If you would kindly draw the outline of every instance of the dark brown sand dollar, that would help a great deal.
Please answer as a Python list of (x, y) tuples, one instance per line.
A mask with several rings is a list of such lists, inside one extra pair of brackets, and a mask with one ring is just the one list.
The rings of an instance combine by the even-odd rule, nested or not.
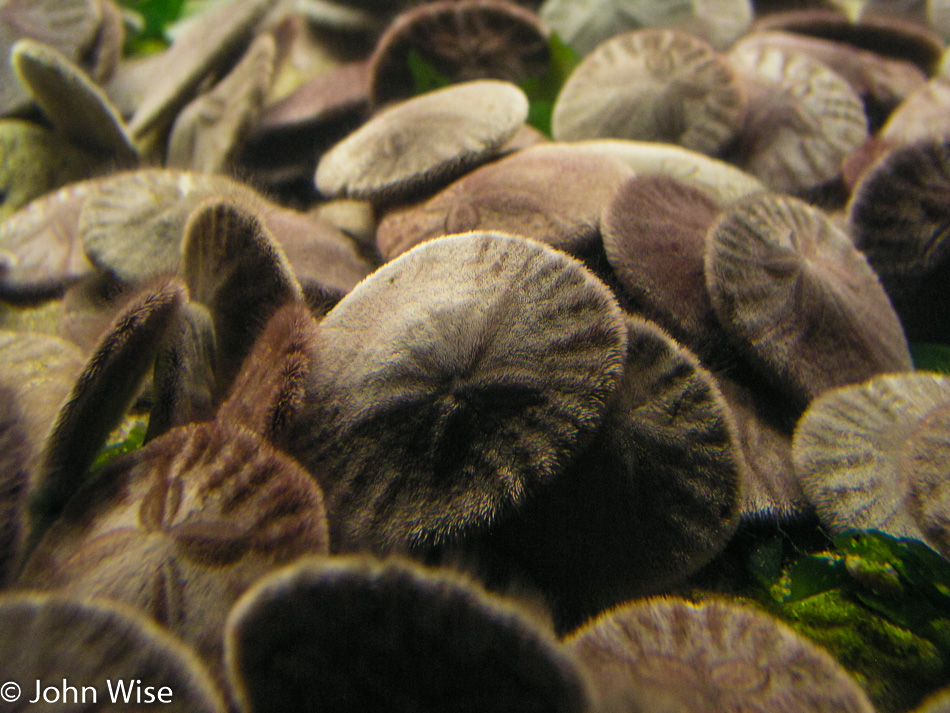
[(427, 93), (393, 106), (379, 113), (321, 157), (315, 179), (317, 188), (327, 197), (390, 198), (451, 179), (495, 153), (524, 123), (527, 116), (528, 102), (523, 92), (511, 83), (494, 80), (478, 80)]
[(566, 641), (568, 649), (578, 658), (591, 677), (594, 690), (599, 690), (601, 710), (633, 713), (637, 711), (713, 713), (724, 711), (807, 711), (811, 713), (873, 713), (874, 708), (864, 692), (832, 656), (768, 614), (752, 607), (714, 599), (695, 604), (677, 598), (659, 598), (628, 604), (603, 615), (575, 633)]
[(13, 301), (58, 296), (69, 286), (92, 274), (93, 266), (86, 257), (78, 237), (78, 219), (83, 204), (92, 187), (86, 182), (72, 184), (38, 198), (0, 223), (0, 298)]
[(323, 345), (307, 418), (300, 419), (290, 452), (315, 471), (327, 495), (331, 523), (340, 533), (339, 546), (368, 542), (385, 549), (428, 546), (461, 540), (512, 514), (534, 490), (550, 483), (593, 434), (604, 413), (607, 398), (620, 382), (627, 336), (620, 311), (609, 290), (576, 260), (539, 243), (500, 233), (477, 232), (428, 241), (379, 269), (347, 295), (323, 320), (319, 329)]
[(946, 555), (948, 550), (946, 492), (940, 480), (945, 479), (947, 464), (946, 431), (946, 409), (950, 401), (950, 377), (918, 372), (878, 376), (860, 385), (839, 388), (824, 395), (811, 405), (796, 427), (793, 449), (796, 471), (807, 496), (812, 501), (823, 524), (836, 533), (850, 528), (882, 530), (895, 536), (923, 539)]
[(410, 70), (410, 54), (414, 52), (453, 82), (466, 82), (479, 79), (497, 79), (515, 83), (543, 73), (551, 60), (545, 33), (536, 15), (506, 0), (441, 0), (420, 5), (403, 13), (392, 22), (379, 40), (370, 62), (370, 93), (373, 104), (377, 107), (415, 95), (415, 83)]
[(637, 311), (655, 321), (690, 348), (704, 355), (724, 340), (707, 293), (703, 271), (706, 232), (715, 219), (721, 207), (715, 197), (700, 189), (664, 175), (644, 175), (627, 179), (603, 208), (601, 226), (604, 248), (610, 265)]
[(950, 139), (938, 141), (926, 141), (894, 149), (869, 169), (854, 190), (848, 209), (848, 224), (857, 247), (864, 252), (890, 295), (911, 339), (944, 342), (950, 337), (950, 326), (941, 311), (933, 306), (946, 299), (950, 258), (950, 203), (947, 199), (950, 182)]
[(577, 713), (588, 709), (583, 677), (553, 637), (511, 603), (454, 574), (397, 560), (377, 561), (365, 558), (330, 558), (304, 561), (265, 578), (238, 602), (227, 621), (226, 652), (230, 681), (246, 709), (261, 713), (294, 710), (332, 710), (340, 713), (385, 710), (395, 713), (434, 713), (447, 710), (471, 713), (475, 711)]
[(94, 44), (96, 34), (102, 21), (102, 9), (99, 0), (4, 0), (0, 5), (0, 55), (5, 59), (0, 64), (0, 114), (8, 115), (26, 110), (30, 100), (29, 92), (17, 79), (16, 74), (9, 60), (10, 51), (15, 42), (23, 38), (31, 38), (55, 47), (69, 59), (76, 60)]
[(857, 94), (845, 80), (818, 61), (803, 53), (767, 46), (739, 46), (727, 56), (745, 79), (749, 101), (748, 111), (732, 157), (739, 167), (754, 175), (775, 191), (792, 192), (808, 188), (832, 179), (838, 174), (845, 158), (866, 140), (868, 133), (863, 104)]
[[(505, 548), (554, 601), (561, 620), (573, 624), (628, 599), (657, 591), (689, 576), (716, 555), (726, 544), (738, 522), (745, 466), (732, 416), (712, 376), (700, 366), (698, 359), (649, 321), (627, 316), (628, 340), (624, 376), (592, 444), (576, 459), (567, 473), (525, 505), (523, 512), (500, 530), (506, 538)], [(487, 545), (499, 538), (493, 531)]]
[(182, 249), (182, 270), (189, 288), (190, 298), (207, 306), (211, 315), (215, 344), (215, 370), (219, 398), (224, 395), (257, 335), (274, 311), (287, 302), (303, 300), (303, 294), (284, 253), (258, 216), (225, 199), (212, 198), (200, 205), (191, 215), (186, 225)]
[(92, 152), (105, 154), (116, 166), (129, 167), (139, 164), (140, 157), (123, 119), (102, 90), (82, 69), (71, 61), (56, 48), (33, 40), (25, 39), (14, 44), (10, 59), (19, 77), (28, 87), (35, 100), (54, 127), (70, 140)]
[(632, 175), (632, 171), (619, 161), (566, 144), (545, 144), (520, 151), (481, 167), (462, 177), (422, 204), (392, 211), (382, 219), (377, 231), (377, 246), (384, 259), (390, 260), (421, 242), (440, 236), (477, 230), (494, 230), (528, 237), (573, 254), (579, 254), (595, 246), (600, 236), (600, 213), (622, 181)]
[(27, 497), (30, 475), (30, 465), (36, 449), (25, 422), (24, 415), (18, 404), (18, 393), (7, 382), (5, 378), (0, 377), (0, 587), (5, 587), (12, 575), (25, 543), (28, 528), (27, 515)]
[(708, 232), (705, 271), (710, 296), (721, 323), (766, 375), (803, 405), (827, 389), (864, 380), (877, 373), (912, 369), (907, 343), (896, 314), (876, 275), (848, 238), (822, 212), (797, 199), (772, 193), (746, 198), (724, 212)]
[(41, 126), (19, 119), (0, 120), (0, 219), (5, 219), (35, 199), (67, 184), (87, 178), (102, 165), (100, 159), (72, 144), (62, 137)]
[(234, 0), (226, 5), (218, 6), (214, 11), (206, 12), (158, 58), (149, 73), (148, 88), (130, 121), (130, 130), (135, 137), (139, 138), (172, 119), (179, 109), (189, 101), (202, 81), (211, 74), (236, 51), (246, 44), (256, 25), (273, 3), (269, 0)]
[[(0, 665), (7, 679), (19, 684), (22, 692), (21, 703), (2, 703), (2, 711), (30, 710), (75, 713), (91, 711), (116, 713), (136, 708), (137, 693), (142, 708), (158, 707), (171, 713), (224, 713), (227, 709), (223, 698), (205, 667), (195, 655), (177, 639), (128, 608), (103, 601), (34, 594), (11, 593), (0, 597)], [(32, 706), (24, 702), (35, 698), (37, 681), (43, 688), (41, 702)], [(123, 692), (117, 690), (121, 681)]]
[(624, 34), (606, 41), (585, 58), (571, 74), (558, 96), (552, 115), (552, 132), (555, 139), (565, 141), (599, 138), (616, 138), (671, 143), (708, 154), (715, 154), (740, 131), (745, 110), (745, 98), (735, 73), (729, 64), (705, 42), (685, 33), (672, 30), (648, 29)]
[(272, 569), (305, 554), (322, 554), (328, 550), (327, 527), (320, 490), (311, 477), (293, 460), (265, 444), (261, 438), (235, 426), (215, 422), (174, 429), (113, 465), (78, 495), (37, 546), (15, 586), (53, 590), (80, 597), (103, 597), (134, 606), (193, 645), (208, 661), (219, 662), (224, 623), (230, 605), (254, 581)]
[(245, 55), (229, 74), (216, 84), (213, 89), (195, 99), (179, 113), (171, 129), (165, 166), (173, 168), (190, 169), (207, 173), (221, 173), (228, 167), (259, 115), (272, 81), (277, 50), (273, 37), (265, 34), (253, 42)]

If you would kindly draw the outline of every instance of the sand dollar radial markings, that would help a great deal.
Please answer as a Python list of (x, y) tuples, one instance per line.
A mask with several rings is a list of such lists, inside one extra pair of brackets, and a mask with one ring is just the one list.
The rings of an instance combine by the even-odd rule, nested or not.
[[(797, 475), (808, 497), (814, 504), (823, 524), (834, 532), (853, 528), (882, 530), (895, 536), (925, 539), (946, 554), (946, 511), (941, 516), (944, 521), (939, 532), (932, 527), (924, 528), (917, 514), (942, 505), (944, 487), (933, 480), (934, 473), (942, 468), (941, 478), (945, 477), (948, 454), (945, 443), (940, 443), (947, 435), (930, 428), (947, 417), (939, 412), (950, 404), (950, 377), (918, 372), (879, 376), (859, 385), (840, 388), (823, 395), (808, 408), (795, 430), (793, 453)], [(935, 496), (928, 502), (928, 494)]]
[(480, 79), (495, 79), (518, 83), (533, 77), (540, 77), (547, 69), (551, 60), (544, 28), (535, 14), (505, 0), (443, 0), (421, 4), (400, 14), (380, 37), (370, 60), (370, 97), (376, 108), (414, 95), (416, 83), (411, 69), (414, 56), (420, 58), (453, 82), (464, 82)]
[(83, 597), (102, 597), (133, 605), (190, 643), (209, 661), (219, 666), (224, 623), (230, 604), (261, 575), (302, 555), (328, 552), (327, 525), (319, 486), (295, 461), (265, 444), (261, 438), (235, 426), (213, 422), (174, 429), (113, 465), (71, 501), (69, 506), (34, 550), (15, 586), (52, 590)]
[(877, 373), (912, 369), (907, 343), (897, 317), (875, 274), (848, 238), (818, 209), (792, 197), (762, 193), (739, 202), (723, 213), (708, 232), (705, 274), (712, 303), (721, 323), (768, 377), (803, 405), (827, 389), (864, 380)]
[(381, 220), (377, 232), (377, 244), (384, 259), (391, 260), (415, 245), (435, 237), (475, 230), (497, 230), (531, 238), (573, 254), (579, 254), (594, 247), (600, 237), (600, 211), (624, 179), (632, 175), (632, 171), (622, 162), (566, 144), (546, 144), (522, 150), (481, 167), (462, 177), (424, 203), (393, 211)]
[(409, 193), (422, 187), (447, 181), (484, 160), (515, 135), (527, 117), (528, 103), (524, 93), (513, 84), (494, 80), (478, 80), (437, 90), (400, 103), (381, 112), (322, 156), (316, 171), (316, 187), (328, 197), (341, 196), (372, 199), (391, 198)]
[(807, 711), (811, 713), (873, 713), (874, 707), (860, 687), (828, 652), (799, 635), (767, 613), (751, 607), (712, 598), (698, 604), (675, 598), (658, 598), (625, 605), (601, 616), (570, 636), (565, 644), (587, 671), (604, 711), (687, 711), (694, 713), (718, 713), (722, 711)]
[(675, 30), (648, 29), (631, 32), (608, 40), (586, 57), (571, 74), (558, 96), (552, 115), (552, 133), (556, 139), (565, 141), (599, 138), (617, 138), (671, 143), (709, 154), (717, 153), (741, 128), (746, 98), (730, 65), (702, 40)]
[[(154, 698), (151, 704), (171, 713), (224, 713), (227, 709), (223, 697), (202, 662), (180, 641), (129, 608), (98, 600), (85, 600), (49, 595), (9, 593), (0, 598), (0, 665), (7, 678), (22, 683), (21, 703), (32, 699), (36, 690), (30, 691), (29, 682), (58, 690), (59, 702), (25, 707), (43, 710), (116, 712), (138, 707), (133, 703), (126, 703), (122, 694), (114, 704), (111, 698), (120, 681), (134, 702), (137, 688), (144, 708), (147, 690)], [(4, 703), (4, 710), (21, 710), (14, 704)], [(75, 687), (64, 692), (64, 686)]]
[(102, 21), (102, 10), (99, 0), (4, 0), (0, 5), (0, 54), (4, 59), (0, 64), (0, 114), (8, 115), (20, 112), (27, 108), (30, 100), (29, 92), (17, 79), (16, 74), (9, 60), (10, 50), (17, 41), (23, 38), (31, 38), (55, 47), (71, 60), (76, 61), (93, 45)]
[(107, 155), (116, 165), (129, 167), (139, 164), (140, 157), (122, 118), (104, 93), (83, 70), (67, 58), (57, 48), (25, 38), (15, 44), (11, 53), (11, 59), (18, 76), (29, 88), (35, 100), (55, 128), (72, 141), (90, 151)]
[(319, 329), (323, 344), (307, 417), (300, 419), (289, 450), (322, 477), (332, 524), (342, 533), (338, 545), (367, 542), (383, 548), (423, 547), (463, 539), (510, 515), (534, 491), (550, 483), (593, 434), (622, 373), (626, 335), (621, 312), (609, 290), (576, 260), (536, 242), (499, 233), (478, 232), (430, 240), (367, 277), (326, 316)]
[(866, 173), (854, 190), (848, 209), (849, 228), (857, 247), (865, 253), (869, 262), (878, 273), (904, 323), (909, 337), (914, 340), (945, 341), (950, 337), (950, 326), (941, 311), (933, 307), (946, 299), (950, 259), (950, 193), (950, 140), (921, 142), (898, 148), (887, 154)]
[(626, 319), (628, 338), (624, 376), (592, 444), (576, 459), (570, 469), (547, 489), (537, 493), (518, 516), (489, 537), (488, 547), (499, 545), (523, 567), (554, 599), (562, 623), (572, 624), (629, 598), (660, 590), (697, 570), (723, 548), (737, 525), (745, 466), (730, 413), (711, 375), (703, 369), (693, 354), (681, 347), (653, 323), (629, 315)]
[(215, 345), (215, 376), (219, 398), (224, 395), (257, 335), (273, 312), (286, 302), (303, 300), (302, 291), (284, 254), (258, 216), (245, 210), (227, 199), (212, 198), (200, 205), (188, 219), (183, 242), (183, 273), (189, 288), (191, 299), (208, 307), (212, 320)]
[(868, 134), (866, 118), (861, 100), (847, 82), (818, 61), (803, 53), (767, 46), (743, 45), (733, 50), (728, 57), (743, 78), (749, 100), (745, 121), (730, 157), (737, 165), (760, 179), (775, 191), (794, 192), (831, 180), (837, 175), (845, 158), (865, 142)]
[(911, 495), (909, 507), (914, 518), (927, 540), (946, 557), (950, 555), (950, 489), (947, 482), (947, 474), (950, 470), (950, 395), (947, 401), (929, 413), (920, 421), (904, 447), (902, 471), (911, 473)]
[(79, 240), (77, 224), (82, 206), (92, 187), (87, 182), (79, 182), (38, 198), (0, 223), (0, 255), (6, 256), (6, 260), (0, 259), (0, 297), (12, 301), (49, 298), (61, 295), (66, 288), (93, 273), (93, 266), (86, 257)]
[(454, 574), (397, 560), (381, 561), (353, 557), (303, 561), (262, 580), (239, 601), (229, 617), (225, 644), (229, 678), (245, 708), (260, 713), (294, 710), (332, 710), (341, 713), (383, 709), (397, 713), (434, 713), (447, 710), (472, 713), (477, 711), (575, 713), (587, 710), (586, 689), (575, 665), (549, 633), (513, 605)]

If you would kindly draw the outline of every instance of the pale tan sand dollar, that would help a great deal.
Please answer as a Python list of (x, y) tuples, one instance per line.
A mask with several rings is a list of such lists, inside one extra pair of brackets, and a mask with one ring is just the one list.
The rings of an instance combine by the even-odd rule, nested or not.
[(946, 713), (950, 712), (950, 687), (942, 689), (936, 693), (928, 697), (919, 707), (914, 709), (913, 713)]
[(863, 381), (875, 374), (912, 369), (907, 342), (897, 316), (873, 269), (847, 236), (819, 210), (795, 198), (774, 194), (762, 194), (744, 199), (722, 213), (708, 231), (705, 269), (706, 282), (715, 312), (724, 327), (767, 379), (793, 397), (802, 406), (829, 388)]
[(706, 232), (722, 208), (717, 200), (707, 192), (668, 176), (647, 174), (633, 177), (625, 181), (604, 206), (600, 222), (605, 253), (613, 271), (637, 312), (655, 321), (691, 349), (703, 356), (721, 353), (726, 340), (715, 316), (706, 288), (703, 270)]
[[(137, 708), (158, 707), (170, 713), (223, 713), (228, 710), (223, 696), (203, 663), (180, 641), (129, 608), (101, 600), (91, 600), (34, 593), (9, 593), (0, 597), (0, 666), (7, 678), (20, 686), (19, 703), (3, 703), (4, 710), (62, 711), (66, 713), (94, 712), (113, 713)], [(30, 706), (26, 703), (37, 698), (37, 684), (39, 688), (39, 702)]]
[(319, 345), (317, 323), (306, 306), (299, 303), (292, 303), (277, 310), (255, 342), (235, 379), (227, 398), (218, 411), (218, 420), (240, 425), (260, 435), (278, 446), (282, 445), (287, 426), (297, 417), (302, 408), (310, 375), (316, 364)]
[(927, 140), (943, 140), (950, 139), (950, 77), (935, 76), (908, 96), (895, 109), (881, 129), (879, 135), (886, 140), (905, 145)]
[(927, 75), (909, 61), (886, 57), (872, 51), (860, 49), (848, 43), (788, 32), (772, 31), (754, 33), (746, 36), (734, 45), (734, 50), (740, 47), (765, 47), (782, 48), (805, 54), (823, 63), (848, 82), (862, 100), (872, 129), (881, 125), (893, 109), (927, 83)]
[(950, 242), (947, 238), (950, 221), (950, 204), (947, 200), (947, 188), (950, 184), (950, 137), (942, 140), (928, 140), (894, 148), (867, 170), (853, 192), (848, 208), (848, 227), (857, 247), (866, 255), (888, 292), (911, 340), (945, 342), (950, 336), (950, 324), (934, 306), (945, 300), (950, 258)]
[(116, 167), (132, 167), (140, 163), (140, 157), (123, 119), (102, 90), (85, 71), (61, 53), (57, 48), (26, 38), (16, 43), (11, 52), (11, 61), (19, 78), (29, 89), (34, 99), (56, 130), (73, 142), (91, 152), (104, 154)]
[(76, 61), (94, 44), (97, 32), (103, 19), (101, 5), (97, 0), (4, 0), (0, 5), (0, 54), (4, 61), (0, 62), (0, 114), (5, 116), (24, 111), (30, 104), (30, 94), (17, 79), (13, 68), (8, 60), (10, 51), (15, 42), (27, 36), (55, 47), (70, 59)]
[(739, 444), (747, 466), (743, 473), (741, 520), (754, 523), (796, 520), (809, 513), (812, 509), (796, 476), (792, 454), (792, 428), (785, 423), (787, 416), (772, 395), (717, 373), (716, 380), (734, 418)]
[(577, 713), (587, 710), (587, 690), (577, 667), (549, 632), (513, 604), (452, 572), (423, 567), (407, 561), (349, 557), (305, 560), (263, 579), (236, 604), (228, 620), (226, 646), (229, 680), (245, 710), (263, 713), (293, 710), (332, 710), (341, 713), (386, 710), (396, 713), (435, 713), (439, 711), (475, 711)]
[(479, 230), (493, 230), (525, 236), (572, 254), (580, 254), (593, 248), (599, 241), (601, 210), (622, 182), (634, 173), (623, 163), (568, 144), (545, 144), (516, 152), (506, 157), (480, 167), (462, 177), (420, 205), (396, 209), (383, 217), (377, 231), (377, 245), (383, 258), (390, 260), (421, 242), (444, 235)]
[(617, 36), (600, 45), (575, 68), (558, 95), (552, 114), (552, 133), (555, 139), (565, 141), (600, 138), (615, 138), (670, 143), (708, 154), (718, 153), (740, 131), (745, 111), (745, 95), (731, 65), (704, 41), (677, 30), (645, 29)]
[(120, 422), (131, 404), (154, 360), (158, 347), (186, 298), (184, 286), (178, 280), (169, 279), (148, 285), (129, 299), (100, 338), (96, 347), (70, 391), (43, 444), (41, 459), (31, 491), (32, 539), (37, 539), (86, 480), (89, 467), (110, 433)]
[(354, 241), (363, 250), (372, 250), (376, 243), (376, 234), (379, 222), (372, 205), (369, 201), (363, 201), (355, 199), (336, 199), (319, 203), (307, 213), (333, 226)]
[(948, 551), (946, 495), (939, 479), (945, 478), (948, 455), (946, 440), (946, 408), (950, 401), (950, 377), (922, 372), (878, 376), (860, 385), (839, 388), (824, 395), (811, 405), (796, 426), (793, 449), (796, 471), (807, 496), (813, 502), (823, 525), (835, 533), (854, 528), (881, 530), (895, 536), (922, 539), (946, 555)]
[(221, 173), (230, 165), (260, 113), (273, 77), (277, 49), (272, 35), (265, 34), (258, 37), (251, 45), (240, 62), (212, 89), (196, 98), (179, 113), (171, 129), (165, 166), (172, 168), (189, 169), (206, 173)]
[[(347, 34), (367, 34), (376, 35), (386, 28), (386, 13), (397, 8), (386, 6), (375, 8), (365, 4), (340, 2), (336, 0), (299, 0), (296, 4), (297, 11), (315, 26)], [(398, 7), (402, 3), (390, 3)]]
[(738, 523), (745, 466), (732, 416), (715, 382), (693, 354), (680, 346), (655, 324), (630, 315), (625, 319), (628, 337), (624, 377), (593, 443), (575, 460), (567, 473), (527, 503), (522, 513), (486, 540), (488, 547), (501, 545), (553, 600), (561, 624), (573, 626), (588, 617), (634, 597), (657, 592), (691, 575), (724, 548)]
[(320, 324), (321, 351), (303, 418), (298, 419), (288, 450), (316, 473), (326, 493), (337, 547), (366, 542), (385, 549), (422, 548), (465, 539), (512, 515), (530, 494), (556, 479), (574, 454), (590, 440), (603, 416), (609, 394), (619, 385), (627, 335), (619, 307), (610, 291), (579, 262), (540, 243), (500, 233), (476, 232), (427, 241), (376, 271), (332, 309)]
[(216, 669), (220, 664), (224, 623), (229, 607), (258, 577), (305, 554), (325, 554), (329, 546), (321, 489), (301, 466), (248, 431), (224, 423), (213, 422), (174, 429), (117, 462), (77, 495), (35, 548), (15, 586), (53, 590), (80, 597), (102, 597), (132, 605), (188, 642)]
[(252, 190), (223, 176), (214, 176), (193, 172), (158, 169), (141, 169), (111, 176), (98, 182), (83, 206), (79, 220), (79, 231), (85, 252), (93, 264), (125, 284), (136, 285), (154, 275), (178, 271), (181, 259), (181, 245), (185, 223), (191, 213), (203, 200), (216, 195), (253, 194)]
[(183, 260), (182, 271), (189, 288), (190, 299), (208, 306), (213, 324), (215, 367), (218, 397), (223, 397), (258, 334), (274, 311), (288, 302), (303, 300), (303, 293), (284, 253), (257, 215), (226, 199), (212, 198), (198, 206), (187, 221), (182, 248)]
[(692, 18), (685, 21), (682, 28), (707, 40), (716, 48), (721, 50), (727, 48), (749, 31), (755, 14), (755, 3), (750, 0), (692, 0)]
[(64, 185), (87, 178), (102, 168), (101, 158), (87, 152), (60, 136), (41, 126), (19, 119), (0, 119), (0, 219), (5, 219), (37, 198)]
[(736, 69), (745, 77), (749, 102), (745, 123), (731, 157), (740, 167), (757, 177), (775, 191), (792, 192), (812, 187), (835, 178), (839, 174), (843, 160), (864, 142), (868, 135), (867, 122), (862, 101), (848, 83), (825, 65), (805, 54), (781, 48), (740, 46), (728, 55)]
[(60, 295), (68, 287), (92, 273), (93, 267), (86, 257), (78, 237), (78, 218), (83, 204), (92, 187), (86, 181), (67, 185), (32, 201), (0, 224), (0, 298), (16, 301), (38, 299)]
[(527, 118), (528, 102), (523, 92), (511, 83), (495, 80), (477, 80), (437, 90), (397, 104), (374, 115), (369, 121), (323, 155), (318, 163), (315, 180), (317, 188), (327, 197), (341, 196), (371, 199), (391, 199), (434, 184), (445, 183), (470, 168), (483, 162), (515, 134)]
[(757, 178), (725, 162), (673, 144), (616, 139), (595, 139), (576, 142), (576, 146), (615, 158), (627, 164), (637, 175), (648, 174), (665, 175), (709, 193), (724, 205), (730, 203), (748, 194), (765, 190), (764, 186)]
[(515, 83), (543, 75), (551, 60), (546, 31), (535, 14), (507, 0), (440, 0), (421, 4), (407, 10), (394, 19), (379, 39), (370, 61), (370, 94), (373, 105), (377, 107), (413, 96), (416, 92), (409, 59), (414, 53), (453, 83), (484, 79), (495, 79)]
[(671, 597), (630, 603), (606, 613), (574, 633), (564, 642), (592, 678), (592, 689), (599, 692), (599, 710), (634, 713), (638, 711), (710, 713), (725, 711), (807, 711), (811, 713), (873, 713), (874, 707), (857, 683), (825, 649), (817, 646), (765, 612), (753, 607), (713, 598), (697, 603)]
[(152, 66), (149, 72), (150, 82), (148, 88), (130, 121), (130, 131), (134, 137), (140, 138), (161, 125), (170, 122), (175, 115), (192, 97), (203, 80), (220, 68), (227, 58), (247, 44), (257, 22), (261, 19), (272, 4), (272, 0), (235, 0), (200, 15), (199, 21), (195, 23), (166, 50)]

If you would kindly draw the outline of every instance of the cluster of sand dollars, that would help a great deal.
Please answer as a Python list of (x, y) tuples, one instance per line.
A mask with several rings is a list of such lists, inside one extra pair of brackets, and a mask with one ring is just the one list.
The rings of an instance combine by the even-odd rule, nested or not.
[[(230, 0), (190, 20), (166, 52), (136, 60), (121, 57), (126, 18), (112, 0), (5, 0), (0, 9), (0, 156), (0, 587), (0, 671), (32, 692), (35, 680), (78, 687), (100, 709), (110, 709), (111, 679), (173, 689), (176, 710), (873, 711), (865, 692), (831, 656), (764, 613), (714, 596), (696, 603), (668, 595), (721, 553), (741, 522), (817, 516), (829, 531), (869, 528), (920, 539), (950, 557), (950, 378), (913, 371), (907, 340), (947, 342), (950, 196), (950, 83), (940, 75), (942, 3), (875, 3), (821, 3), (786, 13), (779, 3), (617, 0), (602, 2)], [(550, 80), (553, 30), (585, 53), (552, 105), (551, 140), (525, 124), (533, 108), (519, 84)], [(116, 427), (147, 418), (146, 445), (100, 468), (92, 463)], [(413, 96), (427, 71), (451, 85)], [(925, 710), (947, 710), (946, 695)]]

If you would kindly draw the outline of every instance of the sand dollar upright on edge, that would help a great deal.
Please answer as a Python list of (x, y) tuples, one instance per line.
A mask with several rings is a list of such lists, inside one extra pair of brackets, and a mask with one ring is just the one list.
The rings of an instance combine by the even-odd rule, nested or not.
[(496, 151), (524, 125), (528, 111), (528, 102), (523, 92), (513, 84), (496, 80), (477, 80), (431, 92), (395, 105), (377, 114), (360, 128), (323, 155), (317, 167), (315, 180), (318, 189), (325, 195), (371, 199), (384, 197), (391, 198), (437, 182), (449, 180), (465, 170), (481, 162)]
[(299, 421), (288, 450), (315, 471), (326, 493), (331, 523), (343, 546), (368, 542), (384, 548), (421, 547), (465, 539), (511, 513), (536, 489), (552, 481), (593, 434), (603, 416), (610, 393), (618, 386), (624, 364), (626, 332), (620, 309), (609, 290), (576, 260), (536, 242), (501, 233), (475, 232), (436, 239), (412, 249), (362, 282), (329, 313), (320, 326), (323, 348), (307, 414)]

